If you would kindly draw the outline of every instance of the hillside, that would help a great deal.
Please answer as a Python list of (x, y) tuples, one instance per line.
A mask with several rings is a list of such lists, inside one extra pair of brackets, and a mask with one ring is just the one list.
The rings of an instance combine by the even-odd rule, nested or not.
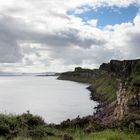
[(61, 74), (58, 79), (65, 80), (70, 80), (79, 82), (90, 83), (90, 85), (88, 88), (91, 92), (91, 99), (99, 101), (100, 104), (95, 115), (97, 117), (101, 119), (103, 125), (112, 126), (116, 125), (120, 125), (126, 127), (137, 130), (140, 128), (140, 59), (136, 59), (138, 60), (126, 60), (122, 61), (116, 60), (112, 60), (108, 63), (104, 63), (97, 69), (89, 70), (91, 69), (83, 69), (79, 67), (77, 68), (72, 72), (66, 72)]

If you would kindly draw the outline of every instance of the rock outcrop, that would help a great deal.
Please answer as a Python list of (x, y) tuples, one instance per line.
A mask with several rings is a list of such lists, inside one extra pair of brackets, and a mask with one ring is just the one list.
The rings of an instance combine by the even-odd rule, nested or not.
[(116, 60), (111, 60), (110, 63), (103, 63), (100, 67), (99, 69), (102, 71), (107, 71), (110, 75), (110, 73), (115, 74), (115, 76), (122, 79), (122, 78), (126, 78), (130, 76), (131, 74), (136, 72), (137, 73), (138, 71), (140, 75), (140, 59), (136, 59), (138, 60), (126, 60), (122, 61)]
[(127, 104), (129, 99), (129, 96), (127, 90), (127, 86), (126, 88), (127, 84), (128, 83), (120, 83), (118, 89), (117, 93), (116, 91), (117, 97), (117, 102), (116, 107), (114, 111), (114, 115), (115, 119), (120, 120), (122, 120), (124, 116), (128, 113), (128, 108)]

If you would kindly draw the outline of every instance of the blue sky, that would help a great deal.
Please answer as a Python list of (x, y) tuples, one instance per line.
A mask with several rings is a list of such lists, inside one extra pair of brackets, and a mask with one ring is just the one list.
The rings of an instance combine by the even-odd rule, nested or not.
[[(98, 22), (97, 26), (99, 27), (103, 27), (107, 25), (112, 25), (124, 23), (128, 22), (132, 22), (136, 15), (139, 10), (138, 6), (132, 5), (128, 6), (130, 7), (107, 7), (107, 6), (96, 8), (98, 9), (94, 9), (89, 7), (88, 6), (89, 10), (82, 13), (77, 13), (76, 15), (75, 10), (68, 11), (69, 16), (70, 15), (74, 15), (74, 16), (82, 18), (84, 22), (87, 22), (88, 20), (97, 19), (98, 21)], [(87, 7), (85, 5), (84, 7), (80, 7), (80, 9), (85, 8)]]

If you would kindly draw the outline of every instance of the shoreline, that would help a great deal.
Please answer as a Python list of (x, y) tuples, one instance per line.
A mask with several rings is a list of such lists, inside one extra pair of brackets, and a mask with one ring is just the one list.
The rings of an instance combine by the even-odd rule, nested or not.
[[(95, 114), (93, 111), (93, 115), (87, 115), (80, 118), (83, 118), (90, 116), (94, 116), (93, 117), (98, 115), (99, 117), (101, 114), (101, 110), (103, 110), (104, 99), (100, 96), (97, 94), (96, 93), (95, 89), (92, 88), (91, 84), (87, 82), (83, 82), (72, 80), (66, 79), (68, 80), (64, 79), (59, 79), (59, 77), (56, 79), (59, 80), (70, 81), (74, 82), (86, 84), (90, 84), (85, 88), (90, 92), (89, 96), (90, 94), (89, 98), (91, 99), (88, 99), (96, 102), (99, 104), (93, 109), (97, 109), (96, 110)], [(62, 122), (65, 121), (64, 119)], [(69, 119), (68, 117), (67, 119)], [(74, 119), (76, 119), (75, 117)]]
[[(111, 60), (110, 63), (103, 63), (99, 69), (92, 69), (94, 70), (87, 69), (83, 69), (79, 67), (72, 72), (66, 72), (61, 74), (58, 78), (60, 80), (66, 80), (90, 84), (86, 89), (90, 91), (91, 99), (98, 102), (99, 104), (96, 109), (97, 109), (95, 114), (82, 117), (78, 117), (74, 119), (69, 119), (62, 121), (59, 125), (55, 124), (46, 124), (44, 120), (41, 117), (30, 114), (30, 112), (24, 113), (22, 115), (14, 116), (8, 116), (1, 114), (0, 117), (1, 124), (0, 125), (0, 134), (7, 137), (18, 137), (33, 138), (40, 138), (45, 137), (49, 140), (53, 140), (51, 138), (53, 135), (54, 140), (59, 140), (57, 139), (66, 140), (81, 140), (81, 138), (84, 140), (92, 140), (93, 138), (101, 140), (102, 139), (108, 140), (109, 139), (119, 139), (140, 140), (140, 78), (140, 60), (133, 60), (123, 61)], [(117, 131), (113, 134), (112, 131)], [(104, 132), (108, 131), (108, 133), (104, 133)], [(103, 134), (102, 137), (99, 136)], [(97, 137), (96, 135), (100, 135)]]
[(116, 60), (112, 60), (108, 63), (102, 63), (98, 69), (87, 69), (79, 67), (75, 67), (74, 71), (66, 72), (62, 73), (58, 78), (58, 79), (63, 80), (67, 80), (90, 84), (90, 86), (86, 88), (91, 92), (91, 99), (98, 102), (99, 104), (96, 113), (91, 117), (94, 117), (101, 120), (100, 124), (108, 127), (109, 128), (115, 127), (116, 128), (121, 127), (125, 128), (126, 127), (132, 129), (132, 125), (133, 125), (133, 129), (138, 130), (139, 130), (140, 126), (140, 115), (139, 111), (140, 103), (140, 86), (139, 88), (140, 82), (139, 78), (140, 74), (140, 70), (139, 72), (140, 64), (140, 59), (136, 59), (138, 60), (121, 60), (123, 61)]

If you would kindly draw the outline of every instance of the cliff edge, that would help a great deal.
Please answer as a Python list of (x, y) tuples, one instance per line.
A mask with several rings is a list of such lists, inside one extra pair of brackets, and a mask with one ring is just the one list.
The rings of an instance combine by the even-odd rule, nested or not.
[(128, 127), (131, 129), (139, 129), (140, 127), (140, 59), (136, 59), (138, 60), (122, 60), (124, 61), (116, 60), (112, 60), (108, 63), (104, 63), (100, 65), (99, 69), (84, 69), (80, 67), (75, 68), (75, 70), (71, 72), (66, 72), (61, 74), (58, 79), (65, 80), (70, 80), (80, 82), (88, 83), (91, 85), (87, 88), (91, 91), (91, 99), (98, 101), (100, 104), (97, 110), (96, 114), (94, 114), (94, 116), (101, 119), (102, 120), (102, 124), (109, 126), (115, 126), (112, 124), (119, 125), (120, 125)]

